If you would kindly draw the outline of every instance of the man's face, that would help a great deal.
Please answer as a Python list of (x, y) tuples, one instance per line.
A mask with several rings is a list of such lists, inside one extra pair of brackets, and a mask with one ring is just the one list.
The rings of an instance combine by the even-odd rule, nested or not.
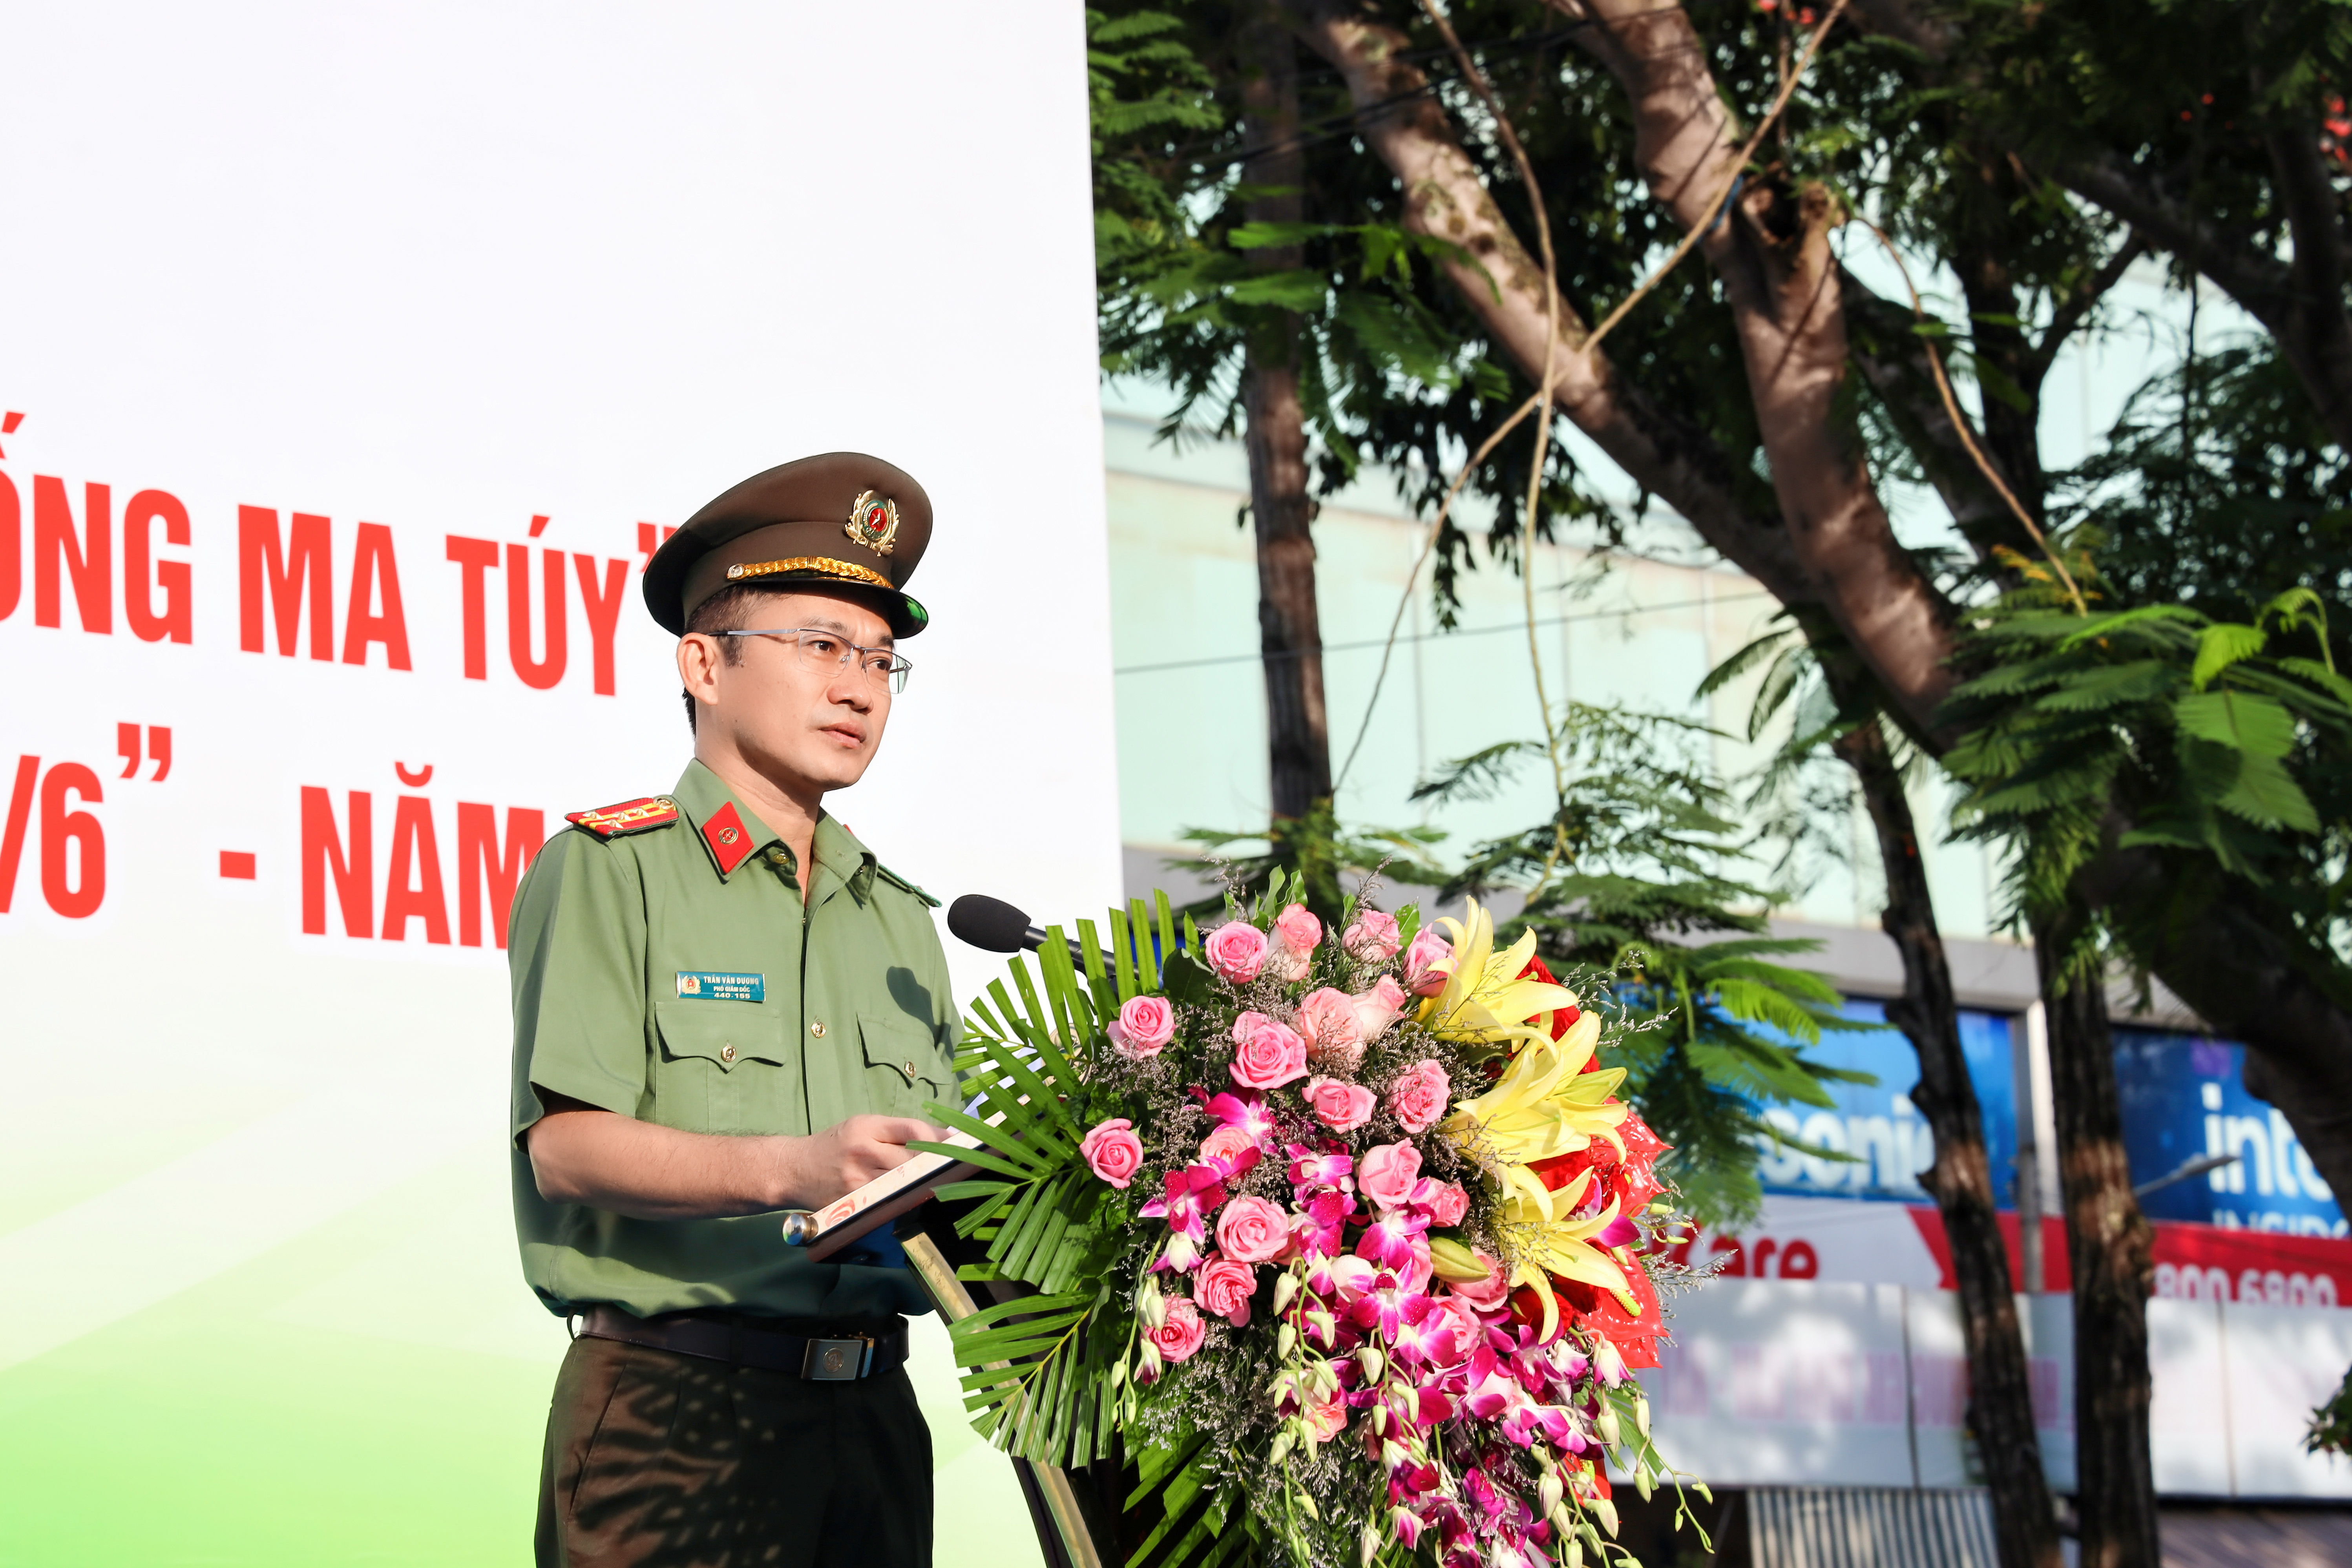
[[(697, 736), (730, 748), (759, 773), (787, 788), (796, 784), (826, 792), (856, 784), (876, 754), (892, 704), (889, 684), (868, 674), (862, 656), (843, 667), (836, 658), (811, 660), (791, 637), (746, 636), (722, 639), (690, 633), (679, 645), (680, 671), (688, 690), (698, 698)], [(875, 609), (855, 598), (819, 592), (766, 595), (751, 608), (743, 623), (747, 630), (807, 628), (831, 633), (843, 644), (887, 650), (893, 640), (887, 622)], [(720, 641), (732, 643), (740, 661), (729, 663)]]

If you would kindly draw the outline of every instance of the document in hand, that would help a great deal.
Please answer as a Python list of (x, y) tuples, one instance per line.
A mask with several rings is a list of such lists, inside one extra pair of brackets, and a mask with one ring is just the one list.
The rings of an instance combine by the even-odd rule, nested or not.
[[(923, 1152), (814, 1212), (803, 1245), (812, 1260), (820, 1260), (929, 1199), (934, 1187), (977, 1175), (980, 1167), (940, 1154)], [(978, 1147), (978, 1141), (961, 1131), (950, 1131), (939, 1142), (966, 1147)], [(793, 1227), (788, 1223), (785, 1236), (790, 1240)]]

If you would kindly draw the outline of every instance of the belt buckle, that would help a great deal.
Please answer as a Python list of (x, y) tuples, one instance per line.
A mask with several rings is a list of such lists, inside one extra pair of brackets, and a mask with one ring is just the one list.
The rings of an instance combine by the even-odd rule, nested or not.
[(875, 1342), (866, 1336), (809, 1340), (801, 1375), (807, 1381), (856, 1381), (864, 1376), (872, 1358)]

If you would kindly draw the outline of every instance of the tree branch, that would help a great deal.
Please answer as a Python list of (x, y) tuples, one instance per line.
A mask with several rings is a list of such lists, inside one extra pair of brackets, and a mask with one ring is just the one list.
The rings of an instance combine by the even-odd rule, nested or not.
[[(2344, 997), (2314, 976), (2325, 965), (2270, 925), (2260, 904), (2231, 879), (2221, 879), (2200, 905), (2183, 896), (2183, 888), (2210, 886), (2184, 876), (2158, 850), (2114, 849), (2094, 863), (2078, 883), (2082, 895), (2119, 921), (2126, 943), (2212, 1031), (2248, 1045), (2248, 1089), (2268, 1100), (2284, 1114), (2324, 1178), (2340, 1194), (2352, 1192), (2352, 1014)], [(2111, 844), (2129, 824), (2116, 817), (2105, 829)]]
[(1875, 31), (1905, 44), (1929, 60), (1940, 61), (1948, 57), (1958, 39), (1955, 30), (1941, 19), (1922, 15), (1906, 0), (1851, 0), (1852, 6)]
[(2054, 164), (2050, 173), (2060, 184), (2123, 220), (2206, 276), (2268, 325), (2283, 310), (2293, 283), (2289, 267), (2233, 237), (2218, 233), (2186, 206), (2165, 193), (2152, 176), (2109, 151)]
[[(1494, 202), (1441, 106), (1423, 91), (1427, 79), (1410, 58), (1405, 35), (1335, 0), (1307, 0), (1292, 8), (1288, 21), (1303, 43), (1339, 71), (1360, 114), (1360, 133), (1402, 186), (1405, 227), (1461, 247), (1465, 258), (1445, 260), (1441, 266), (1493, 340), (1533, 379), (1539, 380), (1548, 357), (1543, 274)], [(1560, 301), (1559, 342), (1551, 353), (1555, 405), (1636, 482), (1674, 507), (1717, 551), (1785, 602), (1807, 602), (1812, 595), (1811, 581), (1776, 520), (1750, 513), (1736, 497), (1729, 460), (1707, 435), (1660, 406), (1622, 378), (1606, 356), (1587, 348), (1588, 328), (1570, 305)]]
[[(2286, 218), (2293, 244), (2290, 312), (2295, 322), (2294, 342), (2280, 345), (2318, 403), (2324, 421), (2339, 444), (2352, 447), (2352, 313), (2347, 312), (2345, 234), (2338, 199), (2321, 157), (2314, 127), (2283, 114), (2265, 125), (2261, 137), (2272, 163), (2278, 205)], [(2257, 92), (2265, 87), (2257, 72)]]
[[(2217, 231), (2164, 192), (2154, 176), (2107, 150), (2061, 161), (2049, 171), (2060, 184), (2132, 226), (2135, 231), (2215, 283), (2265, 327), (2305, 386), (2336, 442), (2352, 447), (2352, 311), (2347, 311), (2344, 284), (2352, 249), (2311, 130), (2288, 117), (2262, 132), (2273, 163), (2275, 193), (2293, 237), (2294, 259), (2284, 264), (2240, 235)], [(1933, 64), (1948, 64), (1960, 41), (1957, 30), (1940, 20), (1924, 16), (1906, 0), (1849, 0), (1874, 28), (1910, 46)], [(2248, 14), (2250, 30), (2265, 25), (2259, 13)]]
[[(2352, 317), (2346, 310), (2339, 235), (2329, 209), (2297, 225), (2294, 215), (2314, 205), (2296, 172), (2292, 126), (2264, 133), (2273, 153), (2279, 197), (2294, 235), (2294, 261), (2283, 263), (2237, 237), (2220, 233), (2160, 190), (2153, 179), (2110, 153), (2059, 163), (2051, 172), (2061, 184), (2128, 223), (2221, 289), (2264, 326), (2312, 399), (2336, 441), (2352, 447)], [(2306, 278), (2323, 283), (2318, 292), (2306, 284)]]
[[(2016, 527), (2016, 520), (1972, 456), (1940, 396), (1909, 309), (1878, 295), (1843, 267), (1840, 271), (1841, 300), (1851, 324), (1850, 353), (1855, 364), (1893, 420), (1963, 534), (1981, 559), (1989, 560), (1995, 543), (2022, 552), (2032, 549), (2032, 541)], [(1988, 452), (1988, 459), (1999, 469), (1999, 459)]]
[(2086, 281), (2055, 307), (2052, 318), (2021, 369), (2032, 378), (2024, 389), (2035, 395), (2065, 342), (2085, 323), (2103, 298), (2116, 287), (2133, 263), (2148, 253), (2151, 247), (2146, 237), (2136, 228), (2129, 231), (2125, 240)]

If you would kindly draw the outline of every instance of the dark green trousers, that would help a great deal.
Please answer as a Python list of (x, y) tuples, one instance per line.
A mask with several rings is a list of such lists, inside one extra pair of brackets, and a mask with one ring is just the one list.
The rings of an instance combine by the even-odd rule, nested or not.
[(932, 1557), (932, 1464), (929, 1435), (903, 1368), (856, 1382), (826, 1383), (588, 1336), (573, 1341), (559, 1373), (548, 1425), (539, 1500), (536, 1560), (541, 1568), (812, 1568), (855, 1564), (882, 1568), (928, 1568)]

